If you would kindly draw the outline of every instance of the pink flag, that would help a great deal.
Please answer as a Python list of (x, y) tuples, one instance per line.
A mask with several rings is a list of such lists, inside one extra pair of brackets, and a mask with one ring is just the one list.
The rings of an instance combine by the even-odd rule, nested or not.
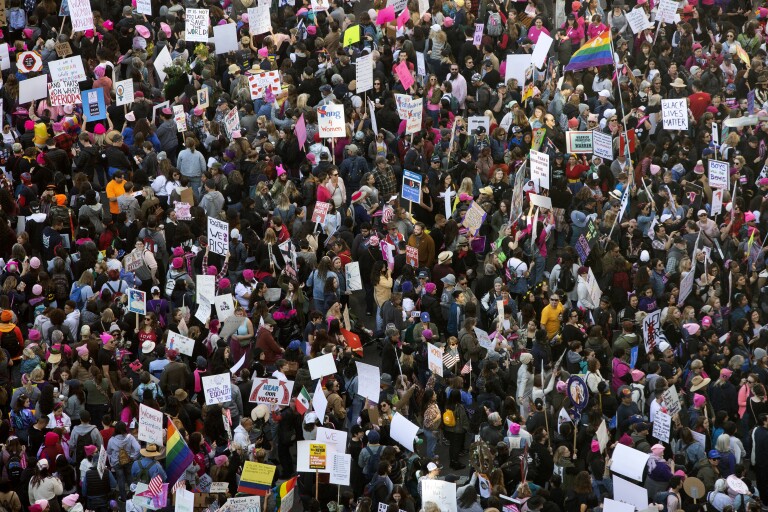
[(410, 14), (408, 8), (406, 8), (398, 15), (397, 20), (397, 28), (400, 29), (408, 22), (410, 18)]
[(395, 14), (394, 5), (389, 5), (383, 9), (379, 10), (377, 15), (376, 24), (378, 25), (382, 25), (389, 22), (395, 21)]
[(303, 113), (298, 120), (295, 126), (295, 132), (300, 148), (304, 147), (306, 140), (306, 126)]
[(415, 81), (408, 66), (408, 62), (402, 62), (396, 66), (395, 69), (400, 81), (404, 88), (406, 92), (408, 91)]

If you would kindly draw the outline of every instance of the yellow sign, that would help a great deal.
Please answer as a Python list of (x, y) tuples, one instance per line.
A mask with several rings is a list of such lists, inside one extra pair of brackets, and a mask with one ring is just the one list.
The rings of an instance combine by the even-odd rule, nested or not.
[(351, 45), (360, 41), (361, 34), (360, 25), (355, 25), (345, 30), (344, 34), (343, 43), (344, 47)]
[(310, 456), (309, 465), (310, 469), (324, 470), (326, 467), (326, 445), (318, 443), (311, 443), (309, 450), (309, 458)]
[(274, 475), (276, 470), (276, 466), (272, 465), (246, 461), (241, 477), (241, 481), (254, 483), (271, 485), (273, 481)]

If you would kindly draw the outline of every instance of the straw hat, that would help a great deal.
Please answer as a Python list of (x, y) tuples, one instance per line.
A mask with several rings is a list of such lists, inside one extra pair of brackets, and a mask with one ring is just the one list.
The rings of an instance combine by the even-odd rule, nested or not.
[(691, 381), (691, 387), (689, 391), (694, 392), (703, 388), (704, 388), (710, 384), (711, 380), (710, 378), (704, 378), (697, 374)]
[(145, 457), (150, 458), (157, 458), (163, 455), (164, 451), (159, 447), (155, 444), (148, 444), (146, 447), (140, 450), (140, 454)]

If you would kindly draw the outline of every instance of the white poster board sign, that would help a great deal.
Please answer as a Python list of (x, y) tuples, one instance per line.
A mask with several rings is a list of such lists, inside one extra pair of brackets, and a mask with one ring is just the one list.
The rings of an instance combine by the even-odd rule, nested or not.
[(359, 362), (356, 362), (358, 377), (358, 395), (378, 404), (380, 396), (380, 371), (379, 367)]
[(674, 386), (669, 386), (662, 394), (662, 399), (667, 409), (669, 415), (673, 416), (681, 411), (681, 405), (680, 401), (679, 396)]
[(530, 152), (531, 180), (537, 185), (539, 189), (543, 188), (548, 190), (550, 187), (550, 175), (549, 156), (547, 153), (531, 150)]
[(709, 187), (729, 190), (729, 164), (726, 162), (715, 160), (709, 160), (708, 165), (709, 169)]
[(218, 318), (220, 322), (225, 322), (228, 318), (234, 314), (234, 302), (233, 297), (231, 293), (227, 294), (216, 296), (214, 300), (215, 306), (217, 313)]
[(310, 461), (311, 445), (320, 445), (326, 448), (327, 453), (327, 446), (319, 442), (309, 440), (311, 441), (297, 441), (296, 446), (297, 455), (296, 456), (296, 472), (304, 472), (315, 473), (315, 471), (326, 474), (331, 472), (331, 464), (326, 460), (325, 469), (315, 469), (310, 467)]
[(195, 494), (183, 488), (179, 488), (181, 489), (176, 490), (175, 505), (175, 512), (194, 512), (194, 500)]
[(679, 99), (661, 99), (662, 105), (663, 127), (666, 130), (688, 130), (688, 115), (687, 98), (683, 98)]
[(525, 82), (526, 74), (530, 67), (532, 60), (532, 54), (516, 55), (512, 55), (507, 55), (504, 81), (507, 82), (511, 79), (516, 79), (518, 87), (522, 88)]
[(410, 421), (404, 416), (401, 414), (397, 413), (393, 416), (390, 428), (390, 437), (412, 452), (414, 451), (414, 440), (416, 439), (419, 428), (418, 426)]
[(170, 330), (168, 333), (167, 344), (166, 348), (171, 348), (181, 353), (191, 357), (193, 354), (195, 344), (195, 340), (174, 332)]
[(337, 373), (337, 366), (333, 354), (325, 354), (325, 355), (308, 360), (308, 366), (310, 371), (311, 379), (313, 380), (321, 378), (327, 375), (331, 375)]
[(48, 97), (48, 92), (47, 75), (42, 75), (31, 78), (19, 82), (19, 103), (23, 104)]
[(163, 46), (163, 48), (155, 59), (153, 65), (159, 77), (161, 82), (165, 82), (167, 75), (164, 70), (168, 67), (172, 65), (172, 59), (170, 53), (167, 46)]
[(318, 442), (325, 443), (329, 452), (346, 453), (348, 435), (347, 432), (323, 427), (317, 427), (316, 441)]
[(447, 482), (442, 480), (430, 479), (421, 479), (422, 491), (422, 502), (430, 501), (436, 504), (441, 512), (457, 512), (456, 484), (452, 482)]
[(229, 249), (229, 223), (213, 217), (208, 217), (208, 235), (207, 240), (208, 246), (211, 252), (224, 256), (226, 256)]
[(467, 129), (470, 134), (472, 134), (481, 126), (485, 128), (485, 132), (488, 134), (490, 129), (490, 121), (488, 117), (484, 116), (471, 116), (467, 118)]
[(322, 106), (317, 108), (318, 126), (321, 138), (344, 137), (346, 133), (345, 124), (344, 106), (340, 104), (333, 104)]
[(94, 28), (93, 14), (91, 9), (90, 0), (70, 0), (68, 2), (72, 27), (72, 32), (82, 32)]
[(78, 103), (82, 103), (79, 83), (74, 81), (60, 81), (49, 84), (49, 104), (52, 106), (73, 105)]
[(654, 416), (652, 436), (661, 441), (669, 443), (669, 439), (672, 421), (671, 416), (661, 411), (657, 411)]
[(351, 456), (352, 455), (341, 452), (335, 452), (330, 454), (330, 478), (329, 483), (333, 485), (350, 485), (351, 463), (352, 465)]
[(345, 267), (346, 278), (347, 282), (347, 286), (350, 291), (358, 291), (363, 289), (361, 274), (360, 273), (359, 262), (349, 262)]
[(134, 87), (133, 80), (129, 78), (115, 83), (116, 105), (119, 106), (125, 105), (134, 102)]
[(633, 448), (624, 445), (620, 443), (615, 446), (610, 469), (614, 472), (636, 481), (642, 481), (643, 472), (650, 454), (642, 452)]
[(204, 390), (206, 404), (209, 405), (224, 403), (231, 401), (231, 375), (228, 373), (202, 377), (202, 382)]
[(127, 289), (128, 301), (128, 310), (129, 312), (141, 315), (146, 315), (146, 292), (138, 289)]
[(356, 94), (360, 94), (368, 90), (373, 89), (373, 54), (367, 54), (357, 58), (355, 65), (356, 65)]
[(634, 34), (638, 34), (647, 28), (653, 27), (643, 8), (639, 7), (625, 13), (628, 22)]
[(138, 440), (163, 446), (165, 443), (165, 433), (163, 427), (163, 413), (142, 403), (139, 406), (139, 417)]
[(86, 80), (86, 75), (82, 61), (82, 57), (78, 55), (58, 60), (50, 61), (48, 64), (52, 82), (63, 81), (73, 81), (78, 82)]
[(428, 367), (431, 372), (442, 377), (443, 375), (443, 364), (442, 360), (443, 354), (443, 349), (436, 346), (428, 342)]
[(595, 129), (592, 134), (593, 146), (593, 155), (608, 160), (614, 160), (613, 149), (613, 143), (611, 135)]
[(284, 381), (280, 379), (271, 379), (255, 378), (248, 399), (249, 402), (274, 406), (285, 406), (289, 405), (294, 385), (294, 381)]
[(238, 47), (237, 26), (235, 23), (226, 23), (228, 24), (214, 26), (213, 29), (214, 34), (215, 54), (218, 55), (236, 51), (240, 48)]
[(252, 35), (258, 35), (272, 31), (270, 13), (269, 11), (270, 5), (261, 5), (248, 8), (249, 24), (249, 33)]
[(208, 43), (209, 35), (208, 36), (209, 14), (209, 9), (198, 9), (188, 8), (184, 11), (186, 12), (185, 33), (185, 40), (199, 42)]
[(537, 69), (542, 69), (546, 62), (548, 53), (554, 41), (552, 37), (543, 32), (541, 32), (531, 55), (531, 61)]
[(632, 506), (638, 510), (642, 511), (648, 508), (648, 494), (645, 488), (623, 479), (616, 475), (613, 475), (613, 495), (616, 500)]

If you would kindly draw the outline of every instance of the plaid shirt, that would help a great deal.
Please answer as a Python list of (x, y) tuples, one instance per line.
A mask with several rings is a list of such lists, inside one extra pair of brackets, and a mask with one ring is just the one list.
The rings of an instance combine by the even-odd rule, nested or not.
[(379, 192), (379, 196), (384, 201), (386, 201), (397, 193), (397, 180), (395, 175), (390, 166), (386, 166), (388, 167), (382, 172), (378, 167), (374, 170), (375, 184)]

